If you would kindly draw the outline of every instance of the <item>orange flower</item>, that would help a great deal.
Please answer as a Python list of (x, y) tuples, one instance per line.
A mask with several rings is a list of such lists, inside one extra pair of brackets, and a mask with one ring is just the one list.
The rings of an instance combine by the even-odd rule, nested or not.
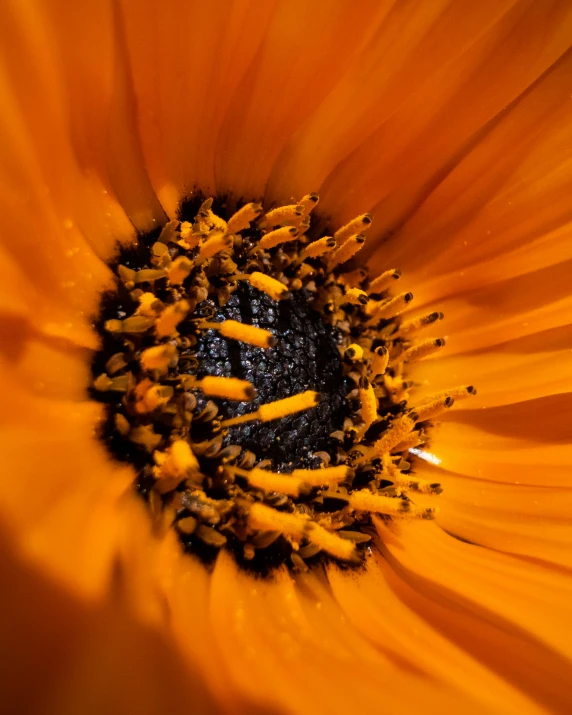
[[(572, 645), (569, 629), (572, 587), (571, 320), (572, 7), (567, 0), (435, 0), (428, 2), (319, 0), (124, 2), (41, 0), (5, 5), (0, 31), (0, 198), (2, 213), (0, 315), (1, 454), (0, 505), (3, 703), (9, 712), (75, 713), (254, 712), (569, 712)], [(446, 314), (447, 348), (415, 369), (421, 396), (458, 384), (478, 384), (479, 396), (447, 415), (433, 432), (431, 462), (416, 461), (417, 474), (444, 486), (437, 522), (378, 523), (379, 538), (363, 569), (344, 571), (334, 564), (295, 575), (282, 569), (269, 580), (254, 579), (222, 551), (212, 573), (181, 550), (173, 532), (163, 540), (154, 535), (144, 502), (131, 492), (132, 469), (113, 462), (94, 433), (103, 407), (87, 398), (91, 358), (98, 341), (91, 322), (111, 278), (107, 263), (118, 246), (175, 216), (178, 202), (193, 188), (285, 203), (310, 191), (320, 191), (320, 213), (340, 225), (365, 210), (376, 214), (368, 256), (372, 271), (398, 265), (416, 298), (411, 318), (437, 307)]]

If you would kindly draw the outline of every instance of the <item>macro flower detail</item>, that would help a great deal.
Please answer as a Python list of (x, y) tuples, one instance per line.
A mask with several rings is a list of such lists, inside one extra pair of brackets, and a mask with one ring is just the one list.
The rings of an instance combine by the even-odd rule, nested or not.
[(1, 475), (0, 479), (1, 651), (3, 711), (18, 713), (346, 713), (568, 713), (571, 709), (572, 483), (571, 382), (572, 5), (566, 0), (357, 0), (111, 1), (31, 0), (5, 4), (0, 25), (0, 176), (2, 281), (0, 291)]
[(212, 199), (183, 202), (185, 214), (194, 203), (190, 220), (168, 222), (158, 234), (142, 238), (115, 261), (116, 289), (104, 298), (100, 326), (102, 347), (94, 362), (93, 397), (107, 403), (108, 413), (103, 438), (117, 457), (127, 459), (137, 470), (136, 483), (159, 526), (175, 528), (186, 550), (214, 558), (220, 548), (229, 546), (242, 564), (286, 564), (306, 571), (306, 560), (325, 555), (346, 563), (361, 563), (364, 548), (375, 532), (371, 516), (433, 518), (436, 508), (415, 506), (414, 493), (439, 494), (440, 485), (415, 478), (407, 458), (429, 439), (426, 426), (459, 399), (476, 394), (474, 386), (461, 386), (421, 400), (413, 409), (406, 402), (412, 384), (403, 372), (446, 344), (442, 338), (417, 339), (418, 333), (444, 316), (436, 311), (407, 322), (399, 318), (414, 297), (410, 291), (388, 296), (388, 289), (402, 274), (392, 268), (369, 280), (366, 268), (345, 268), (364, 246), (372, 215), (362, 214), (328, 236), (310, 239), (311, 213), (319, 202), (318, 194), (307, 194), (297, 203), (264, 211), (260, 203), (247, 202), (223, 218), (229, 200), (214, 208)]

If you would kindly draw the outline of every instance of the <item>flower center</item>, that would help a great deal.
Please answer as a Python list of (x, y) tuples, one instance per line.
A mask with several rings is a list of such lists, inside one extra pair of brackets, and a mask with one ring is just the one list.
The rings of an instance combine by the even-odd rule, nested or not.
[(175, 529), (185, 549), (209, 560), (222, 548), (231, 548), (240, 564), (260, 570), (283, 563), (300, 570), (313, 558), (330, 558), (356, 565), (373, 534), (374, 518), (432, 518), (436, 510), (415, 505), (415, 493), (439, 494), (440, 487), (414, 478), (407, 454), (427, 441), (427, 425), (456, 399), (475, 393), (473, 387), (459, 387), (409, 406), (409, 365), (443, 346), (443, 339), (416, 340), (419, 331), (444, 317), (436, 312), (410, 321), (401, 318), (413, 296), (406, 292), (391, 297), (388, 290), (401, 275), (393, 268), (370, 280), (365, 269), (348, 269), (348, 263), (362, 248), (373, 217), (364, 213), (329, 236), (317, 238), (310, 233), (310, 215), (319, 198), (311, 193), (295, 204), (264, 211), (259, 203), (231, 206), (232, 201), (191, 198), (181, 206), (181, 217), (122, 251), (113, 265), (117, 288), (103, 298), (98, 324), (102, 345), (93, 362), (93, 396), (108, 405), (102, 437), (114, 457), (131, 462), (137, 472), (135, 486), (147, 502), (157, 530)]

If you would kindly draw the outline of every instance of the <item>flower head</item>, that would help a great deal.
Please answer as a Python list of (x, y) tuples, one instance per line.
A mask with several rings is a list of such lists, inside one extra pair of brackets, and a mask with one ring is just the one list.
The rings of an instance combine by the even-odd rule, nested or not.
[[(572, 12), (568, 2), (283, 2), (70, 3), (47, 1), (7, 6), (0, 32), (2, 267), (0, 334), (2, 409), (0, 503), (3, 581), (2, 666), (9, 676), (5, 702), (13, 711), (71, 712), (335, 712), (353, 709), (388, 712), (568, 712), (572, 641), (567, 631), (571, 585), (570, 362), (570, 91)], [(174, 359), (192, 352), (206, 356), (226, 321), (224, 338), (264, 350), (273, 330), (227, 316), (199, 316), (182, 345), (180, 328), (193, 318), (203, 274), (237, 276), (208, 284), (271, 305), (312, 282), (304, 271), (269, 275), (263, 262), (282, 253), (281, 241), (293, 227), (299, 254), (359, 216), (376, 216), (361, 250), (372, 278), (401, 272), (402, 294), (370, 291), (376, 310), (354, 303), (370, 288), (344, 262), (309, 256), (320, 304), (329, 317), (316, 330), (364, 323), (332, 368), (334, 392), (364, 359), (340, 430), (371, 449), (397, 424), (410, 420), (402, 439), (417, 431), (419, 408), (437, 420), (425, 439), (404, 446), (414, 452), (406, 468), (394, 458), (400, 442), (383, 444), (396, 480), (442, 486), (440, 496), (417, 489), (412, 503), (421, 510), (440, 504), (435, 521), (402, 519), (363, 506), (388, 485), (368, 479), (360, 505), (350, 504), (372, 545), (361, 566), (349, 569), (306, 529), (288, 542), (294, 551), (316, 545), (334, 557), (306, 568), (281, 565), (266, 578), (256, 577), (222, 547), (209, 567), (183, 547), (211, 503), (185, 486), (178, 520), (201, 518), (182, 527), (159, 528), (152, 509), (136, 491), (146, 492), (137, 463), (117, 461), (100, 435), (107, 415), (118, 433), (145, 447), (160, 430), (154, 418), (181, 387), (186, 407), (191, 399), (254, 398), (254, 378), (211, 370), (188, 370), (187, 387), (168, 383)], [(411, 390), (411, 400), (373, 435), (382, 393), (367, 420), (374, 362), (420, 349), (401, 336), (442, 310), (445, 344), (397, 385), (384, 381), (384, 390)], [(286, 493), (276, 449), (271, 467), (224, 461), (244, 495), (231, 506), (250, 530), (240, 544), (273, 530), (266, 509), (264, 479), (276, 478), (271, 491)], [(179, 438), (151, 445), (145, 466), (153, 483), (191, 478), (209, 457), (188, 450), (201, 441), (175, 425)], [(256, 208), (244, 227), (231, 211), (217, 233), (217, 212), (183, 216), (184, 201), (198, 192), (205, 198), (231, 196)], [(305, 471), (281, 516), (315, 501), (304, 519), (325, 529), (308, 471), (324, 467), (321, 462), (295, 465)], [(102, 295), (121, 283), (139, 303), (104, 329), (99, 320)], [(480, 392), (445, 414), (431, 413), (435, 394), (445, 403), (451, 387), (477, 384)], [(296, 208), (315, 190), (321, 196), (309, 243)], [(117, 261), (145, 239), (154, 261), (137, 267)], [(113, 413), (94, 397), (123, 391), (134, 399)], [(257, 231), (263, 270), (252, 270), (248, 231)], [(224, 435), (244, 423), (248, 408), (222, 416)], [(359, 341), (387, 320), (395, 341)], [(339, 459), (342, 468), (359, 471), (373, 453)], [(149, 343), (139, 344), (132, 320), (149, 321)], [(360, 234), (357, 230), (322, 246), (335, 253)], [(256, 222), (282, 207), (295, 207), (272, 226)], [(108, 333), (124, 342), (99, 363)], [(118, 365), (133, 349), (140, 374)], [(314, 408), (316, 388), (302, 410)]]

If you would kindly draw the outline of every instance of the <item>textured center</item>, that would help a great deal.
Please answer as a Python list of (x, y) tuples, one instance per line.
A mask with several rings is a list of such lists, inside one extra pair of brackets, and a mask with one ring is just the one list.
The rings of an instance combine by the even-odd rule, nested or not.
[[(324, 323), (320, 315), (311, 305), (311, 294), (306, 291), (295, 291), (290, 298), (276, 301), (243, 282), (222, 308), (216, 307), (214, 321), (230, 319), (271, 330), (277, 342), (275, 347), (265, 349), (226, 339), (213, 329), (201, 334), (195, 349), (199, 364), (197, 371), (199, 377), (210, 375), (241, 378), (248, 381), (256, 388), (257, 398), (250, 402), (220, 401), (219, 414), (225, 419), (255, 411), (260, 405), (311, 390), (321, 393), (322, 398), (318, 407), (268, 423), (253, 422), (231, 426), (224, 444), (237, 444), (256, 453), (260, 459), (270, 459), (276, 469), (316, 466), (321, 461), (312, 455), (318, 451), (335, 452), (336, 441), (330, 434), (341, 429), (350, 411), (345, 396), (351, 388), (343, 374), (340, 354), (333, 329)], [(197, 395), (198, 399), (206, 402), (206, 398)]]

